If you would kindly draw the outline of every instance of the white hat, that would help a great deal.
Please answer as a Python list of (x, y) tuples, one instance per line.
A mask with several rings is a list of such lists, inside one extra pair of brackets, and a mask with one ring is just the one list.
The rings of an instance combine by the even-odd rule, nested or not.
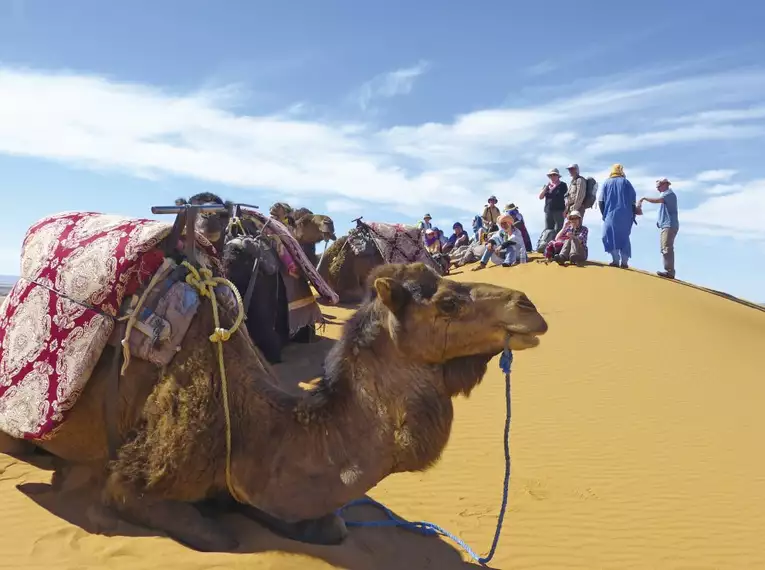
[(568, 165), (567, 169), (574, 169), (579, 170), (579, 165), (576, 163), (572, 163)]
[(581, 213), (577, 210), (573, 210), (568, 214), (568, 218), (577, 217), (581, 219)]

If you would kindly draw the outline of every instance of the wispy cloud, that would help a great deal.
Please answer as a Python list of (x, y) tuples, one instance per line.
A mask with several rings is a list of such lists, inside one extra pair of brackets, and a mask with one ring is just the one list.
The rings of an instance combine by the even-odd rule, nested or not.
[(724, 182), (730, 180), (738, 171), (730, 169), (720, 169), (718, 170), (709, 170), (700, 172), (696, 177), (696, 180), (700, 182)]
[(381, 74), (375, 77), (362, 85), (357, 94), (358, 104), (365, 111), (374, 99), (385, 98), (389, 98), (410, 93), (412, 91), (415, 81), (428, 70), (430, 64), (425, 61), (420, 61), (416, 65)]
[[(684, 218), (697, 227), (713, 227), (731, 233), (744, 231), (765, 237), (760, 218), (765, 206), (765, 185), (734, 171), (731, 164), (715, 163), (720, 169), (694, 174), (696, 157), (681, 152), (670, 161), (659, 160), (672, 145), (689, 144), (699, 145), (765, 138), (765, 120), (753, 119), (739, 125), (735, 116), (714, 115), (715, 127), (710, 126), (710, 112), (746, 110), (765, 98), (765, 70), (759, 69), (688, 77), (662, 82), (615, 85), (607, 81), (565, 98), (542, 100), (531, 106), (482, 109), (455, 117), (450, 121), (381, 128), (359, 121), (329, 121), (316, 118), (309, 104), (294, 106), (279, 114), (249, 116), (232, 109), (226, 90), (174, 94), (152, 86), (122, 83), (95, 76), (0, 68), (0, 153), (45, 158), (81, 168), (95, 168), (145, 176), (182, 176), (244, 188), (271, 190), (285, 196), (323, 198), (331, 212), (359, 212), (358, 200), (409, 214), (441, 206), (450, 208), (455, 216), (476, 212), (492, 192), (519, 205), (534, 226), (542, 220), (537, 193), (548, 168), (577, 162), (601, 181), (612, 162), (623, 162), (639, 192), (654, 192), (655, 178), (667, 175), (678, 189), (701, 192), (684, 192)], [(373, 79), (366, 101), (410, 92), (415, 79), (425, 71), (427, 63)], [(650, 167), (629, 160), (626, 152), (658, 150)], [(687, 117), (688, 121), (668, 127), (670, 118)], [(739, 183), (722, 190), (735, 176)], [(726, 219), (721, 225), (715, 209)], [(743, 87), (732, 92), (731, 83)]]

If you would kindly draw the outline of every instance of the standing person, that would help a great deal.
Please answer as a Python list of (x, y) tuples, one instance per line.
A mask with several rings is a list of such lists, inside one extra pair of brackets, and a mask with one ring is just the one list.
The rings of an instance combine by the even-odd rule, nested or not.
[(485, 207), (481, 217), (489, 232), (497, 231), (498, 227), (497, 222), (501, 214), (500, 209), (497, 207), (498, 199), (493, 195), (488, 198), (488, 203)]
[(585, 178), (581, 176), (578, 164), (574, 163), (568, 166), (567, 169), (571, 177), (565, 203), (565, 216), (574, 211), (579, 211), (583, 221), (584, 212), (583, 203), (585, 199), (587, 191), (587, 183)]
[(663, 259), (664, 271), (656, 272), (659, 276), (671, 279), (675, 278), (674, 244), (679, 228), (677, 196), (670, 187), (672, 183), (666, 178), (662, 178), (656, 181), (656, 187), (661, 195), (657, 198), (642, 197), (639, 202), (640, 207), (644, 201), (655, 204), (660, 204), (657, 226), (660, 230), (660, 246)]
[(558, 168), (553, 168), (546, 174), (550, 182), (543, 186), (539, 196), (539, 200), (545, 199), (544, 211), (545, 213), (545, 229), (553, 231), (556, 235), (562, 228), (564, 224), (564, 212), (566, 208), (565, 202), (568, 191), (568, 187), (566, 183), (561, 180)]
[(628, 261), (631, 256), (631, 249), (630, 236), (635, 214), (636, 200), (636, 193), (632, 185), (626, 178), (621, 164), (614, 164), (610, 176), (603, 184), (602, 202), (599, 204), (604, 223), (603, 230), (603, 244), (606, 252), (612, 255), (612, 262), (608, 265), (615, 267), (628, 268)]

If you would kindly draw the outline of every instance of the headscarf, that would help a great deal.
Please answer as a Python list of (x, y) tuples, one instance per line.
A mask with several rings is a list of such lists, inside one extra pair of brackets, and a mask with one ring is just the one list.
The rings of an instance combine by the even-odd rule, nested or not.
[(612, 167), (610, 174), (610, 177), (625, 177), (623, 166), (624, 165), (618, 164), (614, 164)]

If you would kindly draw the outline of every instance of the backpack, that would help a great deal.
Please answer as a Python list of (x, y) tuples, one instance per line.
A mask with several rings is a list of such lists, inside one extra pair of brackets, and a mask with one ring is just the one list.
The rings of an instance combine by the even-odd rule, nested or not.
[(537, 244), (536, 251), (538, 253), (544, 253), (547, 244), (555, 238), (555, 230), (546, 229), (541, 234)]
[(598, 184), (593, 177), (588, 177), (585, 179), (586, 183), (586, 190), (585, 197), (582, 203), (582, 209), (588, 209), (593, 207), (597, 199)]

